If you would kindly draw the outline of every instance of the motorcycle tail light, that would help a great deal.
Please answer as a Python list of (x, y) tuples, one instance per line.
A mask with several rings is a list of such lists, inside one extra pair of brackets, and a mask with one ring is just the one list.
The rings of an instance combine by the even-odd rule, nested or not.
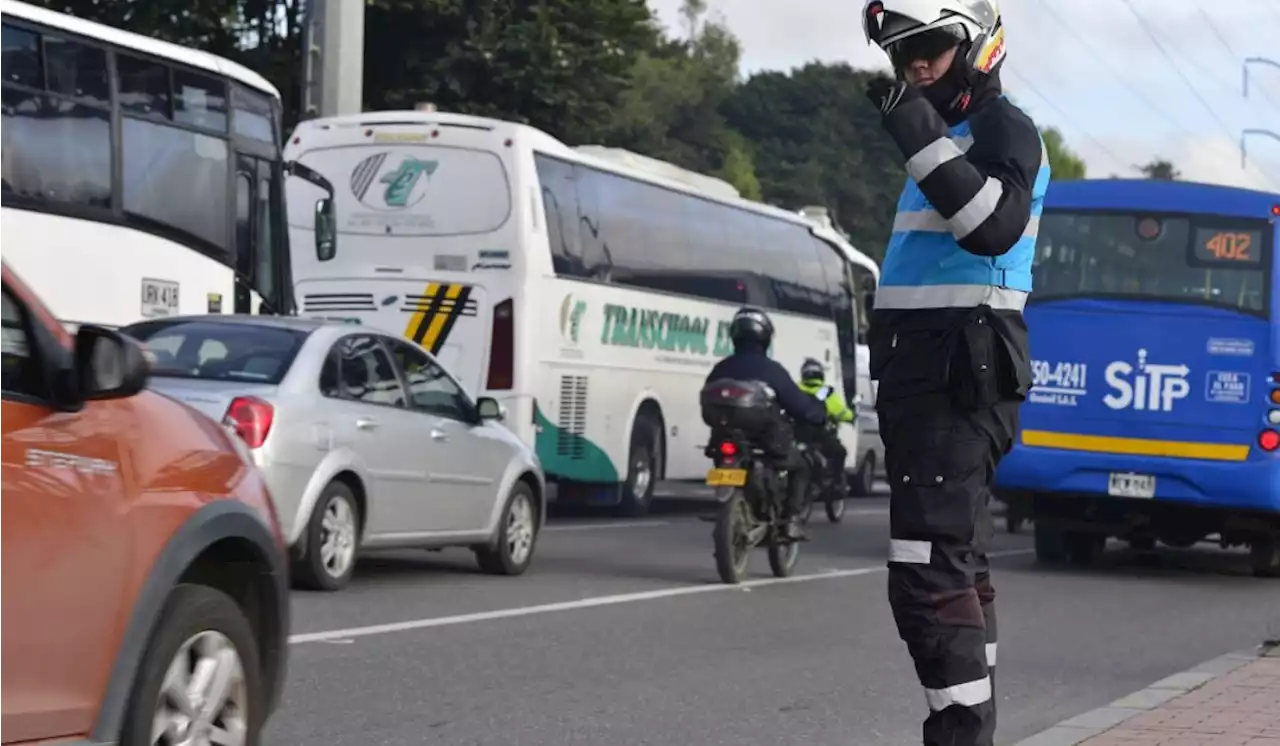
[(736, 455), (738, 451), (737, 447), (734, 443), (726, 441), (720, 444), (720, 454), (725, 457), (732, 457)]

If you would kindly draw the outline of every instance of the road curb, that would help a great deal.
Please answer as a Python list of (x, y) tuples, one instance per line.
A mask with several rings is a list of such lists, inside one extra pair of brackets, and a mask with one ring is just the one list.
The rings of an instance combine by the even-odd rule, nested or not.
[(1015, 746), (1075, 746), (1090, 738), (1112, 729), (1126, 721), (1181, 695), (1185, 694), (1264, 656), (1278, 654), (1280, 647), (1259, 646), (1253, 649), (1226, 654), (1200, 664), (1180, 673), (1174, 674), (1106, 705), (1070, 718), (1040, 733), (1018, 742)]

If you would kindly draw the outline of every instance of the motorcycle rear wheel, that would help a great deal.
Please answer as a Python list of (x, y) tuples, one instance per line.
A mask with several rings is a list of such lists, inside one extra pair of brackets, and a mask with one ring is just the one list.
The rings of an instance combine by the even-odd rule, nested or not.
[(778, 537), (771, 537), (767, 549), (770, 568), (775, 577), (782, 578), (791, 576), (794, 572), (798, 558), (800, 546), (798, 542), (782, 540)]
[(722, 582), (728, 584), (738, 584), (746, 576), (752, 547), (748, 538), (749, 523), (747, 506), (741, 490), (735, 490), (733, 495), (718, 506), (715, 525), (713, 532), (714, 556), (718, 574)]

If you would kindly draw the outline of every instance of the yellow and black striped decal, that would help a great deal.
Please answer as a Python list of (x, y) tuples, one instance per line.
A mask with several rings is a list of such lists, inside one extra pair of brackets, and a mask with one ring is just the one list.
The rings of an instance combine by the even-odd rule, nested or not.
[(436, 355), (442, 347), (460, 316), (476, 316), (478, 310), (476, 301), (470, 298), (472, 286), (452, 283), (428, 282), (422, 295), (405, 295), (402, 311), (412, 314), (403, 335)]

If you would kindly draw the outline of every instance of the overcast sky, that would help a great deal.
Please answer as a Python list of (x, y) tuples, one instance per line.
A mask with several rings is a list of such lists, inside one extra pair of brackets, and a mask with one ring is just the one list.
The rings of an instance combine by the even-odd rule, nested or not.
[[(1085, 159), (1090, 177), (1135, 176), (1132, 166), (1160, 157), (1173, 161), (1187, 179), (1280, 191), (1280, 140), (1258, 135), (1247, 137), (1248, 167), (1241, 169), (1240, 139), (1242, 128), (1265, 129), (1280, 133), (1280, 68), (1258, 63), (1248, 65), (1249, 96), (1242, 96), (1242, 61), (1250, 56), (1280, 61), (1280, 0), (1035, 0), (1001, 0), (1007, 27), (1008, 56), (1001, 75), (1006, 88), (1040, 125), (1062, 129), (1068, 145)], [(763, 69), (787, 70), (813, 60), (847, 62), (859, 68), (888, 67), (884, 54), (866, 43), (861, 30), (862, 0), (707, 0), (713, 16), (724, 20), (743, 43), (743, 74)], [(680, 29), (679, 0), (648, 0), (669, 28)]]

